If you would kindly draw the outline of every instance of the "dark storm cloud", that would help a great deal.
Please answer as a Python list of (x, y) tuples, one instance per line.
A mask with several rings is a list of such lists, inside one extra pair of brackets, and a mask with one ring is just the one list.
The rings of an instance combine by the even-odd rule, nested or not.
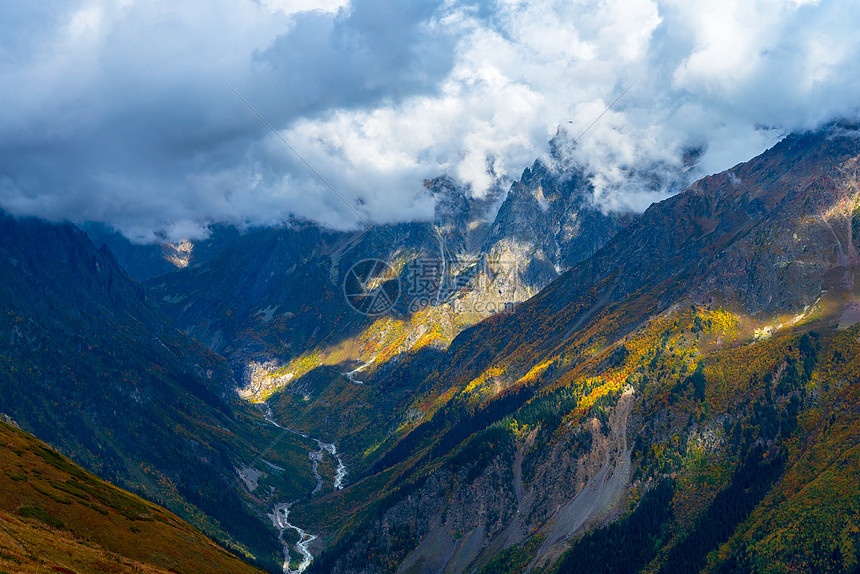
[[(232, 84), (365, 219), (379, 222), (429, 217), (433, 201), (422, 192), (422, 179), (449, 172), (477, 195), (512, 178), (543, 153), (561, 125), (565, 162), (585, 168), (596, 188), (596, 201), (606, 209), (641, 209), (670, 192), (679, 180), (726, 168), (763, 150), (786, 132), (857, 114), (860, 97), (860, 19), (851, 2), (585, 0), (532, 3), (510, 0), (464, 3), (453, 0), (395, 2), (388, 0), (214, 0), (205, 4), (124, 0), (70, 0), (65, 2), (5, 3), (0, 10), (0, 206), (12, 212), (59, 219), (104, 221), (143, 241), (164, 230), (172, 238), (200, 235), (212, 220), (274, 225), (295, 214), (337, 227), (357, 226), (359, 220), (224, 85)], [(576, 146), (567, 145), (600, 115), (617, 95), (632, 85), (629, 91)], [(698, 168), (684, 173), (681, 158), (691, 147), (705, 150)]]
[[(393, 3), (365, 0), (354, 2), (348, 11), (306, 11), (289, 14), (253, 3), (218, 3), (197, 10), (156, 3), (76, 2), (4, 6), (0, 123), (0, 203), (11, 212), (37, 214), (52, 219), (105, 220), (142, 239), (161, 228), (186, 233), (199, 223), (219, 219), (274, 223), (294, 214), (314, 215), (283, 197), (272, 185), (288, 185), (289, 171), (297, 167), (284, 149), (273, 149), (266, 141), (270, 134), (224, 85), (232, 82), (274, 125), (285, 126), (299, 117), (313, 117), (332, 107), (352, 108), (384, 99), (394, 101), (419, 91), (431, 91), (452, 65), (454, 41), (443, 32), (427, 29), (426, 23), (437, 7), (435, 2)], [(268, 181), (266, 191), (256, 189), (262, 176)], [(319, 197), (323, 207), (333, 198)]]
[(384, 100), (399, 101), (412, 94), (431, 92), (453, 65), (455, 38), (438, 29), (426, 25), (439, 8), (439, 2), (391, 2), (387, 0), (365, 0), (352, 3), (349, 13), (343, 12), (333, 18), (328, 14), (313, 12), (298, 14), (290, 31), (275, 39), (273, 43), (254, 57), (254, 82), (256, 88), (265, 90), (271, 99), (266, 103), (265, 116), (287, 121), (297, 115), (313, 115), (332, 108), (348, 108), (371, 104)]

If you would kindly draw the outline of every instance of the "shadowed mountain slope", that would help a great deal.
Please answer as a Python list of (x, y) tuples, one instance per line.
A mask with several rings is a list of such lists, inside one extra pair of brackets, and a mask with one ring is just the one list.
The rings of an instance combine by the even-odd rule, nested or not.
[[(83, 233), (70, 225), (53, 225), (33, 220), (19, 220), (3, 215), (0, 221), (0, 410), (12, 416), (20, 425), (101, 477), (157, 500), (229, 546), (276, 569), (282, 551), (267, 514), (279, 499), (291, 500), (311, 490), (315, 482), (306, 459), (313, 442), (294, 435), (286, 436), (264, 456), (278, 467), (295, 469), (290, 475), (267, 472), (261, 454), (281, 431), (265, 421), (257, 409), (238, 399), (227, 362), (177, 330), (160, 310), (149, 303), (144, 289), (127, 277), (107, 250), (97, 250)], [(255, 462), (265, 476), (266, 495), (250, 492), (238, 474)]]

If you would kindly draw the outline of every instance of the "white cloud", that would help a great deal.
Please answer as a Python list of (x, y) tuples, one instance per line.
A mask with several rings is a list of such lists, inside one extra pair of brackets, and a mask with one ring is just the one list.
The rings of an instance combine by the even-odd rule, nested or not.
[[(295, 214), (341, 228), (358, 225), (358, 218), (224, 87), (231, 83), (364, 219), (382, 222), (430, 217), (433, 206), (422, 179), (448, 173), (480, 195), (517, 177), (537, 157), (546, 155), (559, 127), (564, 166), (579, 165), (592, 177), (596, 201), (605, 209), (640, 209), (671, 192), (679, 179), (725, 169), (762, 151), (788, 130), (812, 127), (838, 117), (857, 115), (860, 98), (860, 16), (851, 2), (624, 0), (528, 1), (390, 0), (212, 0), (205, 9), (186, 3), (89, 0), (5, 4), (0, 10), (0, 202), (4, 209), (56, 219), (103, 220), (142, 240), (158, 232), (193, 235), (216, 219), (273, 225)], [(691, 147), (704, 150), (697, 170), (683, 172), (680, 155)], [(628, 87), (628, 91), (610, 112), (606, 107)]]
[(261, 0), (261, 3), (273, 12), (279, 11), (289, 15), (302, 12), (317, 11), (335, 13), (340, 9), (348, 6), (349, 0)]

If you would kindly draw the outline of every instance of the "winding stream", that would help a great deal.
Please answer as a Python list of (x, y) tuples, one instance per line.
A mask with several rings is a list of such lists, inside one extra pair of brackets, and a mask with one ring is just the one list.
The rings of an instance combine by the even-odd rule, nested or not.
[[(313, 556), (308, 547), (311, 542), (316, 539), (315, 535), (306, 532), (297, 526), (291, 524), (288, 520), (289, 508), (294, 503), (280, 503), (275, 505), (273, 513), (268, 516), (272, 519), (275, 526), (279, 531), (279, 539), (284, 546), (285, 560), (283, 567), (284, 574), (301, 574), (310, 565), (313, 560)], [(294, 530), (300, 535), (300, 540), (296, 545), (297, 549), (302, 556), (302, 561), (296, 570), (290, 569), (290, 558), (288, 545), (284, 539), (284, 533), (290, 529)]]
[[(325, 443), (317, 439), (315, 439), (321, 450), (320, 453), (321, 456), (323, 450), (334, 456), (338, 463), (335, 473), (335, 476), (333, 485), (335, 489), (339, 490), (343, 488), (342, 484), (347, 472), (345, 465), (337, 452), (335, 444), (331, 443)], [(316, 471), (319, 459), (314, 459), (314, 455), (315, 453), (311, 453), (311, 457), (314, 461), (314, 473), (317, 477), (318, 483), (314, 493), (316, 493), (321, 487), (321, 479)]]
[[(279, 533), (279, 539), (284, 546), (285, 561), (283, 567), (284, 574), (300, 574), (306, 570), (313, 560), (313, 555), (309, 549), (310, 543), (315, 540), (317, 536), (306, 532), (301, 528), (290, 523), (288, 519), (290, 507), (297, 501), (287, 503), (278, 503), (274, 506), (272, 514), (268, 514)], [(338, 463), (335, 473), (333, 487), (338, 490), (343, 489), (343, 481), (347, 474), (347, 469), (337, 451), (335, 444), (323, 442), (319, 439), (313, 438), (320, 450), (309, 452), (309, 457), (312, 462), (312, 469), (317, 483), (311, 495), (316, 495), (323, 488), (323, 477), (319, 474), (318, 467), (326, 452), (334, 456)], [(299, 534), (299, 540), (296, 544), (296, 549), (302, 557), (302, 561), (296, 570), (292, 570), (290, 566), (290, 551), (288, 543), (284, 539), (284, 533), (291, 529)], [(269, 405), (265, 404), (264, 419), (278, 428), (285, 429), (274, 420), (273, 414)], [(286, 429), (305, 438), (311, 438), (305, 433)]]

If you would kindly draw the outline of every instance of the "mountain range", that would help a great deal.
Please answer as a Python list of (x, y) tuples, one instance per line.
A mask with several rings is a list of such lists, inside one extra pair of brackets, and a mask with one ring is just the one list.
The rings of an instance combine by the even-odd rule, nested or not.
[[(246, 561), (269, 571), (378, 572), (855, 572), (860, 534), (860, 421), (858, 417), (860, 308), (854, 280), (860, 259), (859, 127), (845, 122), (788, 136), (770, 150), (723, 173), (709, 176), (639, 214), (606, 214), (593, 204), (587, 175), (536, 161), (503, 197), (474, 200), (444, 176), (424, 183), (438, 204), (433, 221), (378, 226), (349, 233), (297, 221), (266, 230), (216, 226), (206, 242), (136, 246), (107, 229), (2, 217), (0, 258), (0, 411), (84, 468), (175, 513), (209, 536)], [(4, 506), (34, 541), (47, 529), (90, 520), (45, 499)], [(24, 469), (9, 471), (41, 488), (35, 461), (29, 454)], [(138, 562), (143, 555), (99, 542), (104, 548)], [(63, 475), (51, 484), (83, 481)]]

